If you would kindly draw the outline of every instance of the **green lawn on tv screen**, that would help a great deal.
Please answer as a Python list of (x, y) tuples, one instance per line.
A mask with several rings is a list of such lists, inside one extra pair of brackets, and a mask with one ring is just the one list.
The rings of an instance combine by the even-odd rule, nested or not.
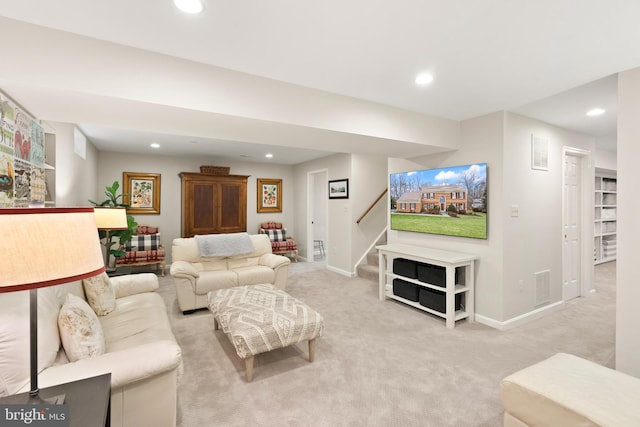
[(451, 217), (447, 215), (406, 214), (400, 213), (391, 213), (391, 228), (395, 230), (409, 231), (474, 238), (486, 239), (487, 235), (486, 230), (486, 213), (474, 212), (474, 215), (459, 215), (456, 217)]

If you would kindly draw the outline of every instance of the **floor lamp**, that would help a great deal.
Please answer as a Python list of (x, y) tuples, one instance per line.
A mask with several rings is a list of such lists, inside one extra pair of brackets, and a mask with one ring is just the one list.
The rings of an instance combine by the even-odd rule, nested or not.
[(124, 230), (128, 229), (128, 225), (126, 213), (126, 208), (94, 207), (97, 229), (105, 231), (106, 236), (105, 249), (105, 256), (104, 260), (105, 268), (109, 270), (111, 239), (112, 237), (110, 233), (113, 230)]
[(0, 293), (30, 290), (30, 381), (29, 403), (46, 403), (39, 397), (38, 378), (38, 322), (37, 289), (62, 284), (94, 276), (105, 271), (102, 256), (93, 208), (12, 208), (0, 210), (0, 229), (2, 233), (0, 241)]

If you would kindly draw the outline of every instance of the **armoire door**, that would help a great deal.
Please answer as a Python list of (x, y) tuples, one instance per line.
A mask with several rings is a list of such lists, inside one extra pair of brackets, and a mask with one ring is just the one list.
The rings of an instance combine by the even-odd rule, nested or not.
[(189, 229), (188, 233), (190, 237), (197, 234), (211, 234), (216, 232), (218, 221), (218, 210), (216, 201), (219, 193), (217, 184), (204, 181), (193, 181), (188, 184), (190, 188), (189, 192), (191, 196), (187, 202), (188, 206), (187, 211), (188, 224), (187, 228)]
[(223, 233), (246, 232), (246, 182), (221, 182), (219, 189), (219, 232)]

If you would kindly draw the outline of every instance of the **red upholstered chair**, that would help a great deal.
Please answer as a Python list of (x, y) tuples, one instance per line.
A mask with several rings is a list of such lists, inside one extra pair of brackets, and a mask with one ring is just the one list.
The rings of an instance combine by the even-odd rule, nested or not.
[(280, 222), (271, 222), (260, 223), (259, 233), (268, 235), (271, 241), (272, 249), (272, 253), (281, 255), (288, 254), (292, 254), (296, 262), (298, 261), (298, 251), (296, 242), (292, 237), (287, 236), (286, 229)]
[(157, 269), (161, 269), (161, 275), (164, 276), (166, 267), (165, 254), (165, 249), (160, 240), (160, 233), (158, 227), (146, 225), (139, 225), (136, 229), (136, 233), (129, 242), (125, 245), (124, 249), (126, 253), (124, 257), (116, 257), (115, 267), (126, 266), (156, 265)]

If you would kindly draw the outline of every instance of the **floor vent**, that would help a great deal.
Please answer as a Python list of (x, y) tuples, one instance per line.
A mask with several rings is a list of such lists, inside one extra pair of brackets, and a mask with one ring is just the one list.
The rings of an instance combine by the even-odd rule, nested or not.
[(538, 306), (550, 303), (550, 270), (545, 270), (538, 272), (534, 273), (535, 278), (536, 290), (536, 294), (535, 305)]

